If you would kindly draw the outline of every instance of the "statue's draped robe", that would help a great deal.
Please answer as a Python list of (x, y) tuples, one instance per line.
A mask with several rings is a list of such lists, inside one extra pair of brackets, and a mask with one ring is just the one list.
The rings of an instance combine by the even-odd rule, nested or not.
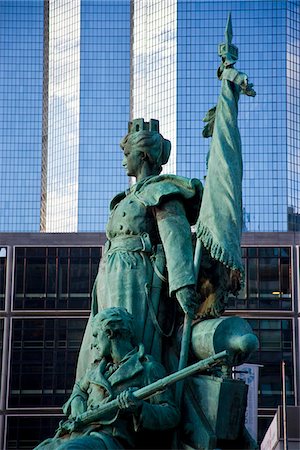
[[(202, 191), (202, 186), (199, 180), (185, 178), (173, 175), (161, 175), (146, 178), (132, 186), (129, 190), (117, 195), (111, 202), (111, 212), (107, 227), (107, 241), (94, 286), (91, 313), (82, 344), (77, 369), (77, 378), (82, 376), (91, 361), (91, 319), (102, 309), (115, 306), (125, 307), (134, 317), (138, 341), (144, 343), (147, 353), (151, 354), (160, 362), (161, 356), (161, 336), (171, 330), (174, 302), (166, 296), (162, 301), (160, 293), (160, 280), (167, 275), (169, 295), (172, 296), (179, 288), (195, 284), (195, 279), (190, 225), (195, 223), (198, 216)], [(168, 272), (163, 269), (165, 264)]]

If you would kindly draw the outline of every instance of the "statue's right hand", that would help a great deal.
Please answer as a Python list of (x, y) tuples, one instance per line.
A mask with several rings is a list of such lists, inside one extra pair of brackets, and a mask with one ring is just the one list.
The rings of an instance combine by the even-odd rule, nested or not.
[(73, 420), (68, 420), (64, 422), (62, 427), (64, 431), (68, 433), (72, 433), (75, 429), (75, 421)]
[(187, 314), (191, 319), (195, 319), (197, 316), (197, 311), (199, 307), (199, 303), (197, 294), (195, 289), (194, 286), (185, 286), (176, 291), (176, 297), (181, 307), (185, 314)]
[(57, 429), (54, 437), (56, 438), (61, 437), (67, 434), (71, 434), (74, 430), (75, 428), (75, 424), (74, 420), (70, 419), (64, 421), (60, 421), (58, 429)]
[(136, 398), (133, 394), (138, 388), (136, 387), (131, 387), (120, 393), (117, 397), (118, 405), (119, 409), (124, 410), (130, 412), (136, 412), (140, 410), (143, 403), (144, 402)]
[(72, 400), (71, 407), (71, 411), (70, 418), (75, 419), (79, 416), (86, 411), (86, 404), (82, 398), (78, 396)]

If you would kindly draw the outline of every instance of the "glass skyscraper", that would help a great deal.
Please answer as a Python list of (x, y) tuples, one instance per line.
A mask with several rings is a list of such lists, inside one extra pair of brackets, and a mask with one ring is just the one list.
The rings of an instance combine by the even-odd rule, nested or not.
[(104, 229), (107, 219), (109, 202), (114, 193), (127, 187), (127, 178), (121, 166), (122, 155), (119, 149), (119, 142), (126, 131), (129, 114), (130, 82), (130, 2), (122, 0), (104, 1), (82, 0), (2, 0), (0, 4), (1, 29), (0, 34), (0, 87), (1, 97), (0, 116), (0, 231), (6, 232), (29, 231), (98, 231)]
[(80, 0), (74, 0), (70, 1), (45, 3), (45, 13), (48, 19), (45, 23), (46, 38), (48, 42), (47, 50), (44, 55), (45, 61), (49, 60), (47, 66), (48, 89), (44, 96), (44, 103), (47, 103), (47, 114), (44, 118), (44, 125), (47, 135), (47, 145), (43, 149), (45, 163), (43, 167), (44, 190), (43, 203), (43, 214), (41, 218), (42, 229), (77, 231), (78, 211), (79, 142), (80, 110), (80, 27)]
[(255, 99), (240, 98), (240, 125), (243, 149), (244, 169), (243, 201), (244, 209), (244, 231), (262, 231), (266, 232), (300, 230), (300, 207), (299, 193), (300, 189), (299, 122), (300, 81), (299, 76), (300, 52), (299, 42), (300, 24), (300, 1), (261, 0), (223, 1), (144, 0), (134, 2), (132, 17), (132, 117), (154, 117), (161, 120), (163, 134), (173, 142), (171, 171), (186, 176), (204, 179), (206, 168), (206, 156), (210, 143), (201, 136), (202, 120), (209, 108), (216, 104), (220, 85), (216, 72), (219, 62), (217, 52), (218, 44), (224, 41), (224, 30), (229, 10), (233, 13), (233, 43), (239, 47), (240, 57), (236, 67), (247, 73), (257, 92)]
[(127, 186), (127, 180), (121, 164), (122, 156), (117, 146), (126, 131), (129, 114), (130, 80), (130, 1), (117, 0), (111, 1), (65, 0), (46, 3), (47, 12), (49, 51), (45, 56), (48, 60), (48, 92), (44, 99), (48, 104), (46, 120), (48, 141), (44, 148), (43, 185), (43, 197), (41, 221), (41, 231), (60, 231), (103, 231), (107, 220), (109, 201), (114, 194)]
[(220, 86), (216, 71), (219, 61), (217, 45), (224, 40), (224, 29), (228, 13), (232, 11), (234, 40), (240, 51), (240, 59), (236, 67), (246, 72), (254, 83), (257, 95), (254, 99), (242, 98), (240, 102), (240, 125), (243, 147), (244, 169), (244, 231), (283, 231), (300, 229), (299, 86), (299, 1), (275, 0), (212, 1), (204, 0), (185, 1), (181, 0), (98, 0), (4, 0), (0, 2), (1, 22), (1, 73), (0, 178), (0, 231), (103, 231), (107, 220), (109, 200), (128, 185), (121, 164), (122, 157), (117, 145), (125, 132), (128, 117), (159, 118), (162, 133), (171, 140), (173, 151), (165, 172), (204, 179), (209, 141), (201, 138), (202, 120), (209, 108), (216, 103)]
[(2, 0), (0, 4), (0, 146), (0, 231), (38, 231), (40, 219), (41, 152), (42, 132), (43, 65), (43, 1), (25, 1)]

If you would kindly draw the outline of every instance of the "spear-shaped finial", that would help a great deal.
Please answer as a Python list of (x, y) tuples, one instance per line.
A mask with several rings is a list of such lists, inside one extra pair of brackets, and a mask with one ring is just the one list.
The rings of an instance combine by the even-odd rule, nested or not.
[(229, 12), (225, 30), (225, 43), (223, 43), (219, 45), (218, 54), (222, 57), (222, 61), (225, 66), (229, 66), (235, 64), (238, 58), (238, 48), (234, 45), (232, 43), (233, 32), (232, 31), (232, 26), (231, 13)]
[(232, 42), (233, 33), (232, 31), (232, 27), (231, 12), (229, 12), (226, 26), (225, 33), (225, 41), (227, 44), (231, 44)]

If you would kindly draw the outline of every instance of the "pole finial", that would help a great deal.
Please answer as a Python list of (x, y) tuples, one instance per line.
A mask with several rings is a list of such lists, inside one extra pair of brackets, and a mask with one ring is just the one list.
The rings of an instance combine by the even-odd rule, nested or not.
[(232, 42), (233, 33), (232, 31), (232, 27), (231, 12), (229, 12), (226, 26), (225, 31), (225, 41), (227, 44), (231, 44)]
[(234, 45), (232, 43), (233, 32), (232, 31), (232, 25), (231, 12), (229, 12), (225, 30), (225, 42), (220, 44), (218, 49), (218, 53), (222, 60), (225, 67), (233, 65), (238, 59), (238, 48)]

